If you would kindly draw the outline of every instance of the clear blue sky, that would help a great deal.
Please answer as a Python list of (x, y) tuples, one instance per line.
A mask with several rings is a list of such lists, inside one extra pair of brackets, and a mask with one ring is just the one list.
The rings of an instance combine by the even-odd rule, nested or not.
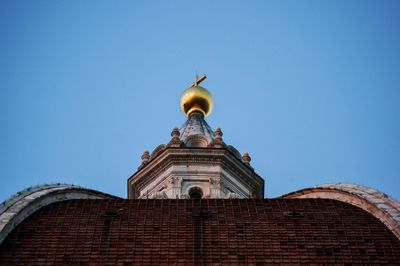
[(169, 141), (171, 128), (184, 124), (185, 119), (178, 106), (180, 94), (192, 81), (195, 72), (207, 74), (208, 78), (203, 84), (214, 96), (215, 108), (207, 120), (213, 128), (222, 127), (225, 142), (252, 156), (252, 164), (258, 174), (266, 179), (266, 196), (272, 197), (310, 186), (326, 183), (356, 183), (374, 188), (400, 199), (400, 1), (377, 0), (341, 1), (48, 1), (0, 1), (0, 148), (0, 202), (22, 189), (33, 185), (54, 182), (71, 183), (126, 197), (126, 179), (137, 169), (143, 150), (151, 150), (158, 145)]

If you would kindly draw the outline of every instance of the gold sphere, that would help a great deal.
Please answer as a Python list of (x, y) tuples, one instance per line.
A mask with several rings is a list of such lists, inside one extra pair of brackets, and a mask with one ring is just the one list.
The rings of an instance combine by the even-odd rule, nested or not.
[(182, 111), (186, 116), (190, 116), (194, 112), (199, 112), (206, 116), (210, 114), (212, 110), (213, 106), (213, 102), (212, 97), (209, 91), (204, 88), (200, 86), (194, 86), (185, 90), (182, 95), (180, 101), (180, 106)]

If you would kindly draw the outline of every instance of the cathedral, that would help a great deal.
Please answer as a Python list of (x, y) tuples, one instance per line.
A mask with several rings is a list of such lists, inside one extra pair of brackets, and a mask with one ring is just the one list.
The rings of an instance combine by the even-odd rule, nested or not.
[(158, 145), (152, 152), (145, 151), (136, 172), (127, 178), (127, 198), (123, 198), (79, 186), (63, 184), (50, 184), (31, 187), (17, 193), (0, 205), (0, 265), (239, 265), (400, 265), (400, 202), (376, 190), (362, 186), (349, 184), (335, 184), (319, 185), (286, 194), (276, 198), (264, 198), (264, 180), (251, 165), (251, 159), (248, 153), (242, 153), (233, 146), (224, 142), (223, 133), (220, 128), (213, 129), (205, 120), (213, 108), (213, 100), (209, 91), (200, 85), (207, 76), (196, 76), (194, 82), (182, 93), (180, 107), (187, 119), (181, 127), (172, 129), (170, 142)]

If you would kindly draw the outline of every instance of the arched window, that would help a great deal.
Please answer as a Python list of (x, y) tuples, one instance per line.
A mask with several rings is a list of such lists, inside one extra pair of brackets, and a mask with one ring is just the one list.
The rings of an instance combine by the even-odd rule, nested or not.
[(203, 197), (203, 193), (201, 189), (197, 187), (194, 187), (190, 189), (188, 194), (191, 199), (201, 199)]

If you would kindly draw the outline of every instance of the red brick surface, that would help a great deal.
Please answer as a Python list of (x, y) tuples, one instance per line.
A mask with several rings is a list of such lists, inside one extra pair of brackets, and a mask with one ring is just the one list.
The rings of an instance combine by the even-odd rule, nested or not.
[(249, 265), (282, 264), (333, 264), (346, 265), (369, 264), (395, 265), (400, 263), (400, 242), (381, 222), (359, 208), (338, 201), (323, 199), (286, 199), (256, 200), (238, 199), (234, 200), (205, 199), (201, 200), (73, 200), (52, 204), (41, 209), (23, 222), (10, 234), (0, 247), (0, 265), (175, 265), (211, 264), (218, 265), (244, 264)]

